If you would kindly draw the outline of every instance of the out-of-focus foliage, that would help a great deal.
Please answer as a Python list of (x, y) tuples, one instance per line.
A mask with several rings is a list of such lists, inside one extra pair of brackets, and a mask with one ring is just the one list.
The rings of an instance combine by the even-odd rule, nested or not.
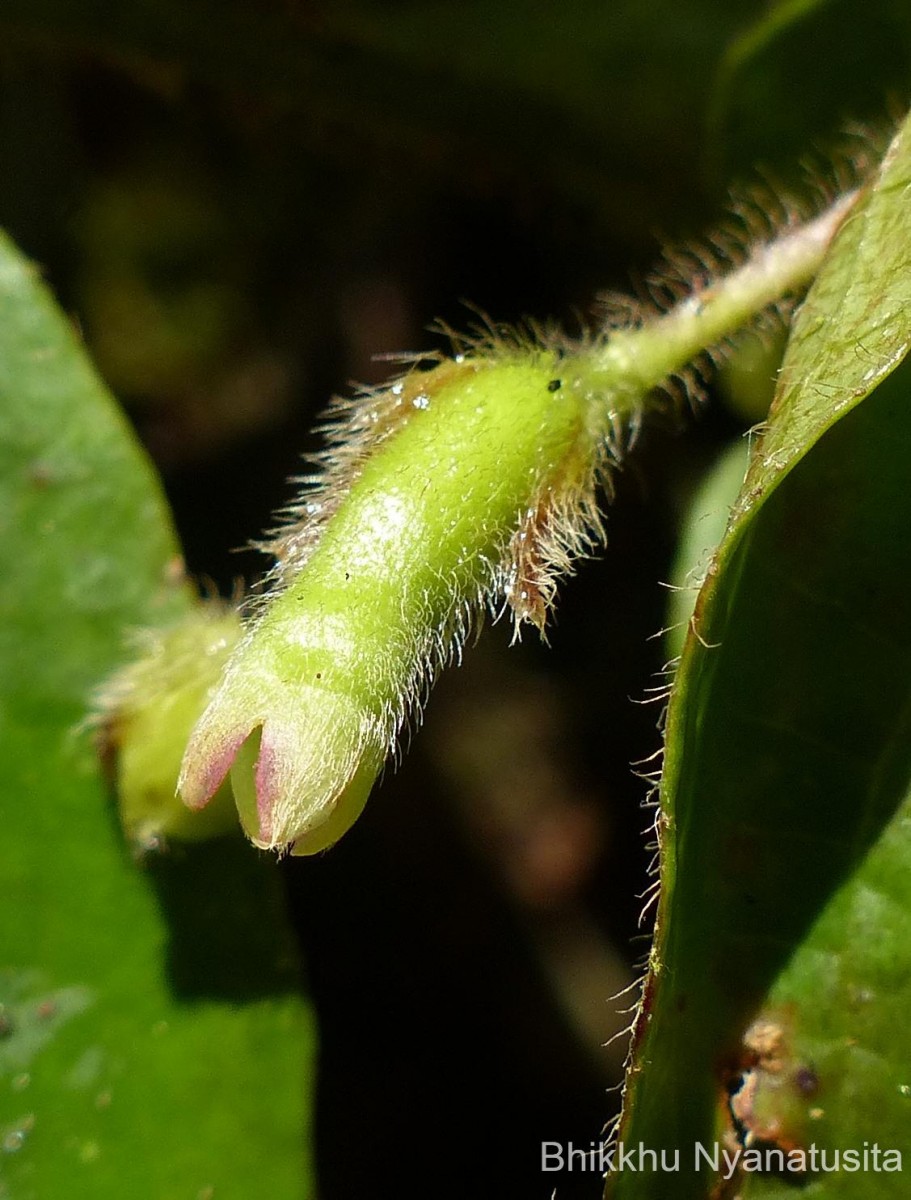
[(31, 265), (4, 239), (0, 246), (0, 646), (0, 751), (3, 828), (0, 874), (0, 1194), (20, 1200), (57, 1196), (170, 1200), (187, 1195), (244, 1199), (259, 1191), (303, 1200), (313, 1185), (307, 1149), (314, 1030), (300, 991), (297, 957), (273, 874), (231, 837), (140, 862), (123, 841), (96, 746), (85, 725), (92, 692), (122, 659), (127, 629), (171, 622), (195, 603), (184, 581), (169, 518), (151, 468)]

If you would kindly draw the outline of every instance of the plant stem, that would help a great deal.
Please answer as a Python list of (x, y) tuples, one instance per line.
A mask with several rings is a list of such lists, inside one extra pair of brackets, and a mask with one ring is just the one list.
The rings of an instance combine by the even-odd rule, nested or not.
[(742, 266), (688, 296), (669, 311), (635, 329), (615, 331), (593, 349), (590, 359), (592, 375), (603, 375), (611, 380), (623, 377), (645, 392), (680, 371), (703, 351), (720, 344), (765, 309), (806, 286), (815, 275), (832, 240), (858, 197), (858, 190), (843, 195), (819, 216), (756, 248)]

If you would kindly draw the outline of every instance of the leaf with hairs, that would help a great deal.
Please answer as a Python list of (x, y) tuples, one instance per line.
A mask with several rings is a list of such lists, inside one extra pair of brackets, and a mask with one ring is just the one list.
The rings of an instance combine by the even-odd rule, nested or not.
[[(749, 1173), (726, 1184), (693, 1167), (695, 1144), (804, 1149), (814, 1144), (832, 1154), (874, 1143), (907, 1152), (909, 1033), (903, 1015), (911, 1002), (911, 945), (906, 934), (911, 882), (906, 796), (911, 778), (911, 511), (906, 467), (911, 446), (911, 223), (911, 129), (904, 125), (864, 198), (845, 223), (795, 323), (768, 426), (698, 600), (670, 702), (659, 814), (663, 876), (655, 945), (635, 1034), (621, 1137), (623, 1142), (681, 1151), (681, 1172), (661, 1176), (661, 1197), (783, 1196), (796, 1177)], [(799, 1176), (812, 1197), (903, 1196), (902, 1174), (818, 1171)], [(624, 1200), (654, 1194), (654, 1177), (620, 1173), (608, 1182), (608, 1195)]]

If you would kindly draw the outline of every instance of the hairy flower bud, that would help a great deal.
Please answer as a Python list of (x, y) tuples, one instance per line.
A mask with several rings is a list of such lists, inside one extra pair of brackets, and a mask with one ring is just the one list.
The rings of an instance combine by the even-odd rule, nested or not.
[(356, 818), (404, 721), (419, 706), (437, 667), (459, 648), (483, 605), (496, 612), (510, 604), (517, 618), (542, 626), (556, 575), (568, 571), (570, 554), (586, 547), (599, 524), (594, 495), (597, 474), (607, 457), (607, 430), (589, 420), (588, 378), (563, 368), (558, 352), (508, 346), (493, 355), (460, 358), (425, 371), (415, 369), (389, 388), (348, 407), (327, 468), (275, 542), (278, 590), (254, 620), (188, 747), (181, 778), (182, 795), (191, 808), (204, 805), (230, 769), (243, 824), (255, 844), (309, 854), (334, 842)]
[(195, 729), (179, 784), (186, 804), (201, 809), (229, 773), (238, 809), (246, 833), (256, 845), (269, 848), (292, 846), (295, 853), (313, 853), (330, 845), (357, 819), (385, 757), (385, 734), (355, 700), (322, 685), (322, 673), (314, 664), (325, 661), (279, 631), (265, 641), (248, 639), (238, 651), (215, 698)]
[(268, 548), (277, 556), (273, 593), (260, 608), (189, 742), (179, 783), (185, 802), (195, 809), (206, 804), (230, 771), (243, 825), (256, 845), (306, 854), (324, 848), (340, 837), (356, 818), (404, 722), (419, 710), (438, 667), (458, 652), (481, 612), (512, 610), (517, 627), (528, 621), (542, 630), (558, 579), (571, 571), (573, 560), (603, 538), (596, 490), (625, 448), (649, 392), (706, 348), (722, 346), (746, 319), (808, 282), (854, 197), (846, 197), (813, 221), (760, 248), (723, 279), (706, 279), (665, 314), (573, 342), (537, 332), (531, 337), (489, 330), (483, 340), (426, 371), (416, 367), (385, 389), (336, 406), (321, 469)]
[(211, 696), (229, 655), (241, 636), (241, 625), (237, 612), (223, 604), (210, 602), (196, 606), (178, 623), (163, 630), (145, 630), (137, 647), (138, 655), (107, 682), (97, 698), (95, 723), (116, 773), (119, 813), (126, 837), (140, 851), (153, 849), (168, 839), (199, 841), (238, 829), (230, 787), (218, 789), (205, 813), (193, 813), (177, 798), (176, 789), (183, 749), (190, 732)]

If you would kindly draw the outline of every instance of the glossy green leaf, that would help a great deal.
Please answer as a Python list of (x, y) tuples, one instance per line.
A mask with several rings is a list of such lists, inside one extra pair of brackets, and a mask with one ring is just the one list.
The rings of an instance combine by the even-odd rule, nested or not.
[[(909, 1152), (911, 1033), (901, 1015), (911, 1006), (911, 943), (906, 935), (911, 898), (911, 850), (905, 801), (911, 775), (911, 519), (907, 465), (911, 451), (911, 364), (903, 361), (911, 343), (911, 143), (907, 126), (891, 148), (869, 193), (848, 219), (795, 323), (766, 437), (758, 446), (738, 504), (701, 592), (671, 699), (660, 806), (663, 876), (655, 950), (639, 1019), (621, 1136), (624, 1143), (679, 1150), (681, 1171), (660, 1178), (662, 1200), (709, 1195), (710, 1173), (694, 1171), (695, 1148), (721, 1142), (863, 1151), (864, 1141)], [(797, 1179), (751, 1174), (712, 1195), (786, 1195), (796, 1181), (814, 1198), (906, 1195), (902, 1174), (820, 1171)], [(625, 1199), (656, 1195), (653, 1175), (616, 1174), (608, 1194)]]
[(669, 660), (676, 660), (682, 653), (690, 620), (699, 591), (706, 578), (715, 550), (725, 531), (732, 506), (739, 495), (749, 462), (749, 441), (741, 439), (726, 448), (713, 465), (689, 502), (679, 536), (677, 550), (671, 573), (666, 639)]
[(33, 268), (5, 239), (0, 244), (0, 811), (0, 1195), (11, 1200), (48, 1200), (52, 1197), (147, 1200), (245, 1200), (257, 1194), (299, 1200), (312, 1190), (306, 1150), (313, 1031), (272, 865), (258, 861), (240, 839), (222, 839), (137, 862), (126, 850), (92, 737), (81, 727), (92, 691), (122, 659), (127, 629), (174, 620), (194, 602), (179, 580), (180, 562), (168, 515), (152, 470)]

